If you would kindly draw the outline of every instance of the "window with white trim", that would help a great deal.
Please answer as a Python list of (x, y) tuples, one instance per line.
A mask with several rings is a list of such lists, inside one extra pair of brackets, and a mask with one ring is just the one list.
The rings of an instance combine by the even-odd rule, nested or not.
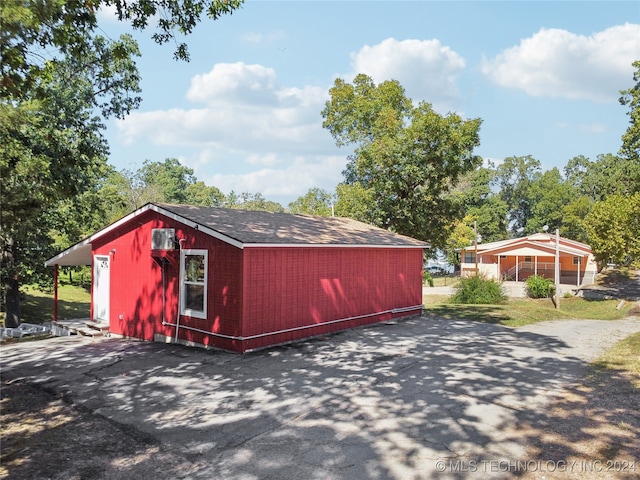
[(476, 257), (475, 251), (465, 251), (464, 254), (463, 263), (475, 263)]
[(207, 314), (207, 278), (208, 254), (207, 250), (181, 250), (181, 281), (180, 286), (181, 314), (198, 318), (206, 318)]

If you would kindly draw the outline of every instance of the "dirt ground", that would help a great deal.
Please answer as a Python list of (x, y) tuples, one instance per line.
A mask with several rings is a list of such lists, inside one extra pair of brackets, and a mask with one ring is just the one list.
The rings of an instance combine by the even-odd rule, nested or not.
[[(165, 451), (151, 439), (97, 414), (70, 404), (69, 400), (41, 387), (18, 380), (9, 382), (2, 380), (0, 415), (1, 450), (0, 461), (0, 478), (9, 478), (18, 480), (37, 479), (70, 480), (152, 478), (172, 478), (171, 472), (177, 472), (185, 467), (185, 460)], [(149, 465), (155, 465), (153, 471), (149, 471)], [(136, 467), (144, 464), (144, 470)]]
[(521, 434), (530, 440), (527, 458), (540, 459), (544, 462), (556, 462), (545, 467), (544, 463), (537, 469), (528, 470), (521, 478), (532, 479), (615, 479), (640, 478), (640, 389), (633, 386), (633, 379), (620, 373), (600, 372), (589, 376), (581, 383), (565, 389), (563, 397), (551, 405), (545, 418), (534, 423), (521, 426)]

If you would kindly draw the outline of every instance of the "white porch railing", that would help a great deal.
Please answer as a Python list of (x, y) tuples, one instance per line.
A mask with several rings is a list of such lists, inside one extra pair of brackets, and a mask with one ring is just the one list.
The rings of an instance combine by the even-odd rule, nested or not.
[(555, 268), (555, 262), (542, 262), (524, 261), (517, 264), (510, 268), (506, 272), (502, 272), (503, 278), (510, 278), (515, 279), (519, 274), (522, 270), (526, 270), (534, 272), (536, 274), (540, 275), (544, 273), (550, 273), (554, 276)]

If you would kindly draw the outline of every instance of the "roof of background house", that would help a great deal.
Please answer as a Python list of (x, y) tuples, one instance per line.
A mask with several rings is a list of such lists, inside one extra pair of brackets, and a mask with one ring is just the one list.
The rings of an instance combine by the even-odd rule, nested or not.
[[(544, 233), (537, 233), (524, 237), (516, 238), (486, 243), (482, 244), (478, 244), (477, 249), (479, 253), (488, 253), (505, 250), (514, 250), (523, 248), (525, 246), (544, 250), (555, 249), (555, 243), (556, 239), (555, 235)], [(591, 249), (589, 245), (563, 237), (559, 237), (559, 248), (563, 253), (572, 254), (579, 256), (591, 253)], [(475, 245), (464, 249), (468, 251), (475, 248)], [(528, 256), (532, 253), (526, 253)]]

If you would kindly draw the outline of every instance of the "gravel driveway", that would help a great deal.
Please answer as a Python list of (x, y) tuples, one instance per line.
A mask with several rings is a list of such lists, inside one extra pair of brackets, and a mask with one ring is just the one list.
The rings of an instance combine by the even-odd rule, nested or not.
[[(617, 321), (553, 321), (513, 329), (498, 325), (420, 317), (343, 332), (327, 337), (245, 355), (118, 339), (89, 340), (68, 337), (2, 346), (1, 355), (4, 396), (20, 385), (33, 396), (49, 394), (50, 421), (57, 424), (38, 443), (20, 451), (4, 433), (3, 473), (9, 478), (175, 479), (352, 479), (513, 478), (513, 472), (499, 466), (526, 460), (529, 438), (517, 434), (517, 426), (540, 418), (551, 401), (584, 375), (587, 363), (617, 341), (640, 329), (640, 318), (632, 317)], [(12, 420), (12, 397), (3, 402), (5, 421)], [(71, 418), (66, 424), (59, 415)]]

